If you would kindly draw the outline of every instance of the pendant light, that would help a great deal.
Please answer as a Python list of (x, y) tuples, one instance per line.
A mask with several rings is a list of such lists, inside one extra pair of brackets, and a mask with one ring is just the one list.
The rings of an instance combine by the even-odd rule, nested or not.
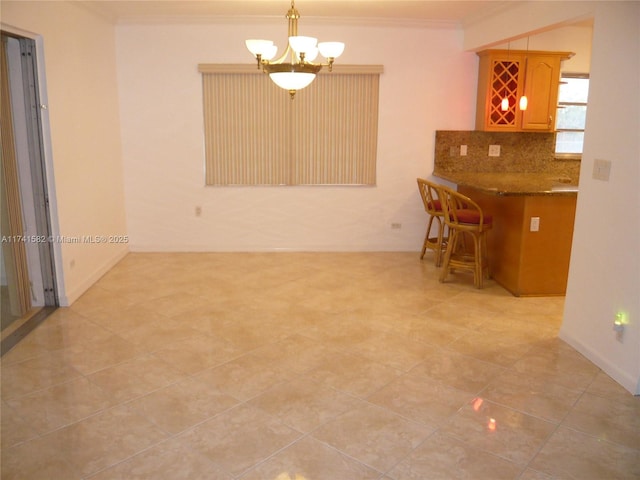
[[(528, 106), (528, 100), (526, 95), (526, 91), (525, 89), (523, 96), (520, 98), (519, 103), (519, 107), (521, 111), (526, 111)], [(528, 60), (529, 41), (529, 37), (527, 37), (527, 52), (525, 58), (525, 83), (523, 83), (523, 88), (526, 88), (526, 71)]]
[[(504, 96), (501, 101), (501, 109), (504, 113), (505, 112), (509, 110), (509, 100), (507, 95), (506, 86), (506, 84), (503, 88), (504, 92)], [(508, 46), (507, 65), (508, 65), (510, 54), (510, 43), (509, 41)]]
[(501, 110), (504, 111), (508, 111), (509, 107), (509, 101), (505, 92), (505, 95), (502, 100), (501, 103)]

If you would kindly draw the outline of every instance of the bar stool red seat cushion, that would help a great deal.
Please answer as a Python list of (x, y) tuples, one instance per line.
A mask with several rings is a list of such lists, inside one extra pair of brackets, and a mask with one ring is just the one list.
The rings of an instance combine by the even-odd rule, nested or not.
[[(469, 224), (480, 224), (480, 214), (477, 210), (465, 209), (456, 210), (457, 218), (460, 223)], [(492, 225), (492, 216), (485, 214), (483, 217), (483, 225)]]

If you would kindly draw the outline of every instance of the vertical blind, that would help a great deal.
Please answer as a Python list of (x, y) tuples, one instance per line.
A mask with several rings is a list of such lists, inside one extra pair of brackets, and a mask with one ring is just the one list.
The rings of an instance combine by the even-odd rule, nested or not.
[[(1, 194), (6, 198), (2, 198), (2, 228), (3, 240), (2, 244), (6, 273), (8, 278), (11, 313), (19, 317), (25, 314), (31, 309), (30, 285), (24, 236), (18, 167), (16, 154), (11, 105), (11, 95), (9, 85), (9, 74), (6, 44), (6, 38), (3, 34), (1, 41), (0, 64), (1, 87), (0, 96), (1, 156), (2, 160), (0, 170)], [(5, 242), (5, 236), (9, 241)]]
[(292, 101), (287, 91), (274, 85), (265, 74), (257, 73), (255, 67), (242, 65), (198, 65), (203, 77), (206, 185), (375, 185), (378, 113), (379, 76), (382, 71), (382, 66), (334, 66), (334, 73), (321, 73), (310, 86), (297, 92)]

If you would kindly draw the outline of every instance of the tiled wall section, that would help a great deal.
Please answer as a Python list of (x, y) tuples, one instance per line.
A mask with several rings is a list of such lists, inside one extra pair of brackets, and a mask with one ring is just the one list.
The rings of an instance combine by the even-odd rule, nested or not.
[[(514, 133), (471, 131), (436, 131), (435, 154), (435, 171), (447, 172), (512, 173), (550, 173), (568, 177), (577, 182), (579, 177), (580, 161), (572, 160), (558, 160), (554, 158), (555, 133)], [(500, 157), (488, 157), (489, 145), (500, 145), (501, 149)], [(467, 145), (467, 156), (460, 156), (460, 145)]]

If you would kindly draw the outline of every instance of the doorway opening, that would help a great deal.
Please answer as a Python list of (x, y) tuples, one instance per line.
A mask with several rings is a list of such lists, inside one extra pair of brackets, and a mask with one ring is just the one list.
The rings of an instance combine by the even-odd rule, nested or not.
[(4, 354), (58, 306), (50, 214), (43, 144), (42, 109), (46, 108), (40, 100), (35, 40), (3, 31), (1, 35), (2, 48), (0, 80), (1, 86), (2, 164), (0, 170), (0, 232), (2, 243), (0, 255), (0, 320), (2, 335), (0, 354)]

